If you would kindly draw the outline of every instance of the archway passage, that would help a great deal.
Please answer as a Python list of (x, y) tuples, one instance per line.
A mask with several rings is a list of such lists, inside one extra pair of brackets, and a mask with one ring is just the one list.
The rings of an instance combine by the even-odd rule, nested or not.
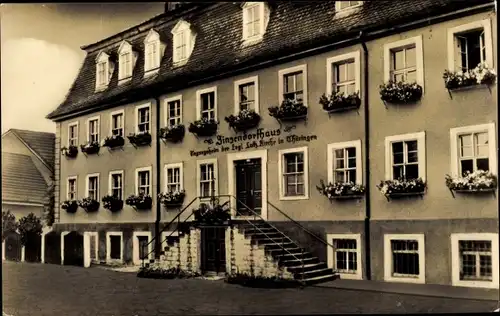
[(84, 266), (84, 239), (83, 235), (74, 231), (64, 236), (64, 265)]
[(45, 260), (44, 258), (45, 263), (54, 264), (61, 264), (61, 250), (60, 252), (61, 244), (61, 239), (60, 241), (61, 236), (55, 232), (51, 232), (47, 234), (46, 234), (44, 238), (45, 238)]
[(41, 236), (37, 234), (32, 234), (27, 236), (26, 240), (25, 249), (25, 261), (30, 262), (41, 262)]
[(21, 261), (21, 255), (22, 247), (21, 242), (20, 235), (14, 232), (8, 234), (5, 238), (4, 243), (5, 241), (5, 256), (6, 260), (17, 261)]

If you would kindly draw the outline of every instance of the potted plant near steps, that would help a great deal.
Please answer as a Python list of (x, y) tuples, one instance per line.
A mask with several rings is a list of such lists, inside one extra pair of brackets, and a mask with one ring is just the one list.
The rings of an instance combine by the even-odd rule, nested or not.
[(134, 207), (137, 210), (150, 210), (152, 207), (152, 200), (151, 196), (147, 195), (142, 192), (137, 195), (132, 195), (127, 198), (125, 203), (130, 206)]
[(94, 212), (98, 211), (99, 207), (100, 207), (100, 203), (96, 200), (89, 197), (86, 197), (79, 201), (78, 205), (82, 208), (87, 212)]
[(136, 146), (145, 146), (150, 145), (152, 141), (152, 137), (150, 133), (147, 131), (141, 131), (137, 133), (132, 133), (127, 136), (127, 137), (132, 145)]
[(356, 184), (353, 182), (348, 182), (344, 183), (340, 182), (324, 184), (323, 180), (320, 180), (320, 185), (316, 187), (320, 193), (325, 196), (330, 200), (336, 199), (353, 198), (364, 196), (365, 188), (362, 184)]
[(123, 200), (119, 198), (114, 195), (107, 195), (102, 198), (103, 206), (106, 209), (110, 210), (111, 212), (115, 212), (119, 211), (123, 209), (123, 204), (124, 204)]
[(261, 118), (260, 115), (253, 110), (244, 109), (240, 111), (237, 115), (231, 115), (225, 118), (225, 120), (229, 125), (232, 128), (236, 131), (243, 131), (243, 132), (256, 127), (259, 123)]
[(423, 94), (423, 90), (421, 86), (415, 82), (410, 83), (401, 81), (396, 82), (391, 80), (386, 83), (380, 85), (380, 93), (381, 99), (385, 102), (395, 104), (403, 104), (414, 103), (420, 100)]
[(201, 119), (190, 123), (188, 130), (189, 132), (201, 137), (209, 137), (215, 135), (217, 131), (217, 127), (219, 123), (215, 120), (213, 119), (203, 118)]
[(62, 155), (68, 158), (75, 158), (78, 154), (78, 147), (73, 145), (68, 146), (70, 147), (62, 147), (61, 149)]
[(350, 94), (344, 94), (344, 92), (335, 92), (328, 97), (324, 93), (320, 98), (319, 102), (322, 106), (323, 110), (327, 112), (338, 112), (347, 110), (352, 109), (358, 109), (361, 104), (361, 100), (358, 92)]
[(98, 154), (100, 150), (100, 145), (98, 141), (92, 141), (85, 144), (81, 145), (81, 151), (87, 155)]
[(301, 102), (295, 100), (289, 99), (284, 99), (280, 106), (276, 106), (268, 108), (269, 114), (271, 116), (278, 120), (286, 121), (290, 121), (304, 119), (307, 117), (308, 112), (308, 108)]
[(446, 174), (446, 184), (449, 189), (456, 192), (463, 193), (472, 193), (489, 192), (494, 191), (497, 187), (497, 177), (489, 171), (479, 170), (474, 172), (467, 171), (463, 177), (452, 177)]
[(166, 207), (174, 207), (182, 205), (183, 202), (185, 197), (185, 191), (183, 190), (176, 190), (176, 191), (160, 193), (158, 196), (159, 201)]
[(212, 205), (205, 203), (201, 203), (198, 208), (194, 209), (193, 212), (196, 223), (203, 225), (222, 225), (226, 223), (231, 218), (229, 205), (229, 201), (223, 204), (216, 202)]
[(170, 125), (166, 127), (160, 129), (160, 138), (164, 139), (173, 143), (177, 143), (183, 140), (183, 139), (185, 135), (185, 126), (182, 124), (176, 124), (174, 125)]
[(74, 200), (67, 200), (62, 203), (61, 204), (61, 208), (67, 212), (70, 213), (74, 213), (77, 211), (78, 207), (78, 201)]
[(125, 142), (124, 138), (120, 135), (113, 135), (105, 138), (103, 142), (103, 146), (106, 147), (110, 148), (110, 149), (123, 146), (125, 143)]
[(404, 179), (390, 180), (381, 181), (377, 187), (383, 195), (387, 198), (392, 198), (400, 196), (423, 195), (427, 186), (425, 182), (420, 178), (416, 179), (412, 179), (408, 180)]
[(490, 68), (487, 63), (480, 63), (477, 67), (471, 70), (465, 72), (461, 71), (455, 72), (447, 70), (444, 71), (443, 77), (445, 84), (446, 89), (453, 90), (465, 87), (473, 86), (483, 84), (487, 85), (491, 85), (495, 83), (496, 78), (496, 74), (494, 69)]

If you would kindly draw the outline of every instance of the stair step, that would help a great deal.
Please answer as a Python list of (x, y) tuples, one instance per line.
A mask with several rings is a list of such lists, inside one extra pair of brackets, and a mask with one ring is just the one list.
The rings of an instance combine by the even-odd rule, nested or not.
[(306, 279), (307, 279), (320, 276), (329, 275), (333, 273), (333, 270), (328, 268), (324, 268), (322, 269), (316, 269), (304, 272), (295, 273), (294, 276), (295, 278), (299, 280), (303, 278)]
[(281, 250), (283, 246), (286, 249), (294, 248), (298, 248), (296, 244), (292, 242), (278, 243), (271, 241), (265, 241), (267, 242), (262, 242), (258, 244), (266, 247), (264, 248), (267, 250)]
[(310, 258), (306, 258), (298, 260), (296, 259), (286, 259), (286, 258), (282, 261), (280, 263), (281, 266), (290, 267), (298, 267), (306, 264), (319, 263), (319, 259), (316, 257), (312, 257)]
[(307, 285), (312, 285), (326, 282), (335, 280), (340, 278), (338, 274), (332, 273), (333, 274), (324, 275), (301, 280), (302, 281)]
[(287, 267), (287, 270), (292, 273), (297, 274), (298, 274), (304, 271), (315, 271), (313, 270), (323, 269), (327, 268), (327, 264), (323, 262), (319, 262), (321, 263), (310, 263), (302, 265), (303, 264), (296, 266), (291, 266)]
[(270, 238), (252, 239), (251, 243), (254, 244), (265, 246), (272, 246), (270, 245), (277, 246), (272, 248), (272, 249), (279, 248), (277, 249), (282, 249), (282, 247), (287, 248), (294, 247), (298, 246), (288, 239), (283, 237), (284, 238)]
[(288, 241), (288, 238), (284, 237), (282, 234), (278, 233), (258, 233), (254, 234), (244, 234), (248, 236), (249, 236), (254, 240), (273, 239), (287, 239)]
[[(302, 248), (296, 247), (292, 247), (288, 248), (286, 247), (284, 248), (290, 252), (296, 253), (300, 253), (302, 249), (306, 252), (306, 250)], [(270, 253), (271, 255), (284, 250), (280, 249), (282, 248), (279, 248), (275, 249), (266, 249), (266, 252)]]
[(280, 252), (276, 252), (273, 256), (274, 258), (279, 259), (283, 258), (284, 260), (291, 259), (291, 260), (298, 259), (304, 259), (311, 258), (314, 256), (309, 252), (286, 252), (283, 254), (278, 253)]
[(268, 233), (272, 233), (276, 232), (280, 233), (277, 230), (271, 227), (265, 227), (257, 229), (258, 228), (251, 227), (253, 228), (244, 229), (244, 233), (247, 234), (252, 234), (265, 232)]

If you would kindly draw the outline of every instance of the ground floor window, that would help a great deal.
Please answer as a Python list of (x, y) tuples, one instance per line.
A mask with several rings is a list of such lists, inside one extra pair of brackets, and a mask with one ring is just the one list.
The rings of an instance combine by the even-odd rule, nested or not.
[(391, 281), (413, 282), (420, 283), (425, 283), (425, 254), (424, 235), (385, 235), (385, 276), (386, 280)]
[(361, 250), (361, 236), (358, 234), (346, 234), (342, 235), (338, 234), (328, 234), (327, 239), (330, 244), (328, 251), (328, 261), (329, 267), (335, 270), (340, 274), (342, 278), (351, 279), (362, 279)]

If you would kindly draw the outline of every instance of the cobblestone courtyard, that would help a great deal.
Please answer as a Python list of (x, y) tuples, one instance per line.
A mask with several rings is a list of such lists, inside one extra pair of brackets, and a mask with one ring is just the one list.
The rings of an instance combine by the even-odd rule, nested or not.
[(196, 280), (162, 280), (140, 279), (133, 273), (115, 272), (97, 268), (88, 269), (66, 266), (3, 262), (3, 309), (5, 313), (15, 316), (28, 315), (64, 315), (68, 316), (79, 315), (96, 316), (100, 315), (133, 316), (157, 315), (260, 314), (375, 313), (464, 313), (490, 312), (497, 308), (496, 302), (436, 298), (314, 287), (280, 290), (246, 288), (236, 285), (227, 284), (221, 281)]

